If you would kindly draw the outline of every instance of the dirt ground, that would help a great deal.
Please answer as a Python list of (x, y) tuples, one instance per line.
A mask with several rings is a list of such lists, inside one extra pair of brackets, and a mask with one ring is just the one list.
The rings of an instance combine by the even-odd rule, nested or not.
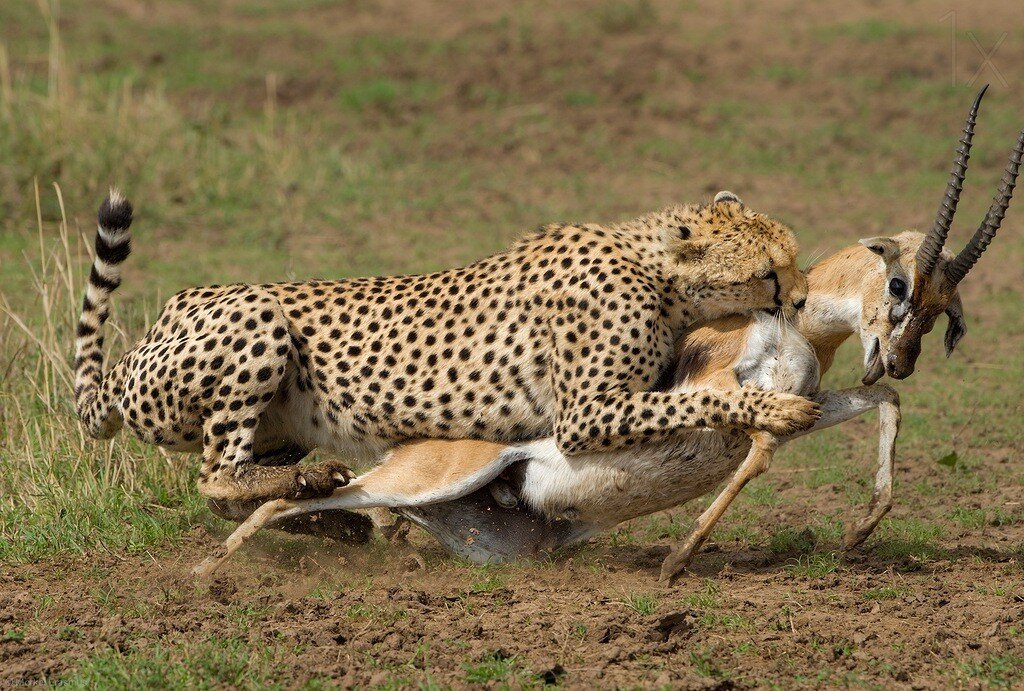
[[(926, 546), (923, 558), (898, 540), (853, 551), (830, 561), (835, 544), (816, 544), (817, 536), (797, 527), (815, 524), (821, 514), (853, 512), (836, 487), (805, 488), (778, 481), (779, 505), (760, 514), (763, 522), (795, 527), (792, 545), (754, 547), (728, 542), (710, 544), (676, 586), (658, 586), (656, 575), (668, 545), (614, 544), (601, 540), (547, 562), (484, 567), (456, 564), (433, 545), (413, 538), (425, 571), (399, 547), (342, 548), (312, 539), (259, 538), (211, 582), (197, 582), (189, 572), (218, 542), (201, 526), (171, 551), (157, 555), (121, 556), (99, 552), (87, 559), (59, 560), (11, 569), (0, 578), (0, 626), (22, 630), (22, 638), (0, 642), (0, 683), (15, 684), (56, 677), (99, 649), (128, 655), (130, 650), (215, 639), (238, 640), (253, 649), (274, 646), (274, 665), (289, 670), (285, 687), (324, 677), (345, 686), (422, 684), (515, 686), (560, 683), (572, 688), (649, 685), (694, 688), (723, 688), (860, 685), (890, 688), (945, 688), (955, 680), (966, 687), (1009, 684), (1015, 671), (997, 666), (1021, 648), (1024, 610), (1020, 565), (1024, 559), (1024, 524), (985, 526), (950, 534)], [(971, 494), (971, 506), (1002, 506), (1021, 501), (1019, 486)], [(901, 465), (898, 487), (923, 479), (923, 470)], [(896, 511), (924, 519), (942, 507), (901, 506)], [(1005, 458), (986, 461), (984, 473), (1005, 473)], [(976, 667), (989, 682), (969, 678)], [(230, 674), (218, 683), (233, 686)]]
[[(102, 0), (103, 14), (68, 0), (60, 23), (68, 62), (99, 83), (100, 104), (79, 119), (61, 113), (70, 143), (45, 130), (0, 141), (24, 161), (0, 164), (0, 246), (12, 256), (35, 252), (33, 180), (61, 182), (75, 229), (93, 227), (92, 195), (111, 179), (128, 179), (146, 214), (117, 305), (149, 305), (187, 284), (434, 270), (483, 257), (541, 222), (618, 219), (727, 188), (792, 224), (807, 255), (819, 257), (863, 237), (930, 225), (963, 113), (979, 83), (991, 81), (955, 235), (959, 243), (984, 211), (1012, 140), (1024, 121), (1024, 10), (1015, 2), (807, 3), (531, 2), (496, 12), (485, 3), (303, 0), (160, 3), (140, 0)], [(951, 361), (941, 355), (941, 317), (912, 379), (897, 385), (905, 402), (892, 512), (862, 548), (841, 552), (842, 525), (866, 510), (877, 433), (874, 418), (860, 419), (784, 449), (769, 473), (746, 489), (680, 583), (658, 585), (659, 563), (705, 503), (643, 518), (549, 561), (475, 567), (451, 558), (414, 529), (411, 547), (342, 547), (308, 538), (261, 535), (237, 553), (213, 583), (198, 582), (189, 572), (228, 532), (193, 496), (194, 458), (170, 461), (121, 437), (110, 444), (81, 441), (64, 392), (38, 403), (56, 385), (11, 383), (39, 376), (35, 342), (15, 343), (16, 328), (0, 328), (0, 433), (0, 480), (3, 540), (31, 545), (0, 562), (0, 688), (52, 684), (83, 688), (508, 687), (825, 688), (1009, 688), (1024, 684), (1024, 330), (1020, 315), (1024, 277), (1024, 200), (1016, 202), (994, 247), (962, 287), (971, 332)], [(28, 14), (0, 7), (9, 24), (36, 28), (5, 36), (15, 73), (37, 91), (47, 80), (46, 34)], [(62, 481), (83, 494), (64, 500), (39, 491), (61, 468), (26, 471), (66, 448), (89, 461)], [(9, 309), (40, 312), (28, 297), (33, 273), (21, 270), (0, 277)], [(842, 352), (826, 385), (853, 385), (861, 375), (857, 347)], [(130, 83), (116, 138), (105, 140), (121, 79)], [(176, 479), (159, 486), (147, 469), (171, 467)], [(125, 308), (126, 331), (142, 334), (142, 318)], [(43, 201), (42, 223), (56, 223), (56, 203)], [(987, 50), (999, 43), (987, 68), (971, 38)], [(96, 480), (114, 457), (125, 469)], [(951, 37), (961, 52), (951, 65)]]

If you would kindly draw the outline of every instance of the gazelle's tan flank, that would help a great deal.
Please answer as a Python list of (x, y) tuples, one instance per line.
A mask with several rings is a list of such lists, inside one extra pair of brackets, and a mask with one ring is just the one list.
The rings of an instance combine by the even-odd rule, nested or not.
[[(684, 568), (727, 506), (747, 481), (765, 470), (777, 445), (799, 434), (780, 439), (759, 432), (752, 435), (708, 430), (681, 435), (675, 440), (627, 450), (567, 458), (550, 438), (518, 446), (472, 442), (422, 441), (392, 450), (382, 464), (328, 498), (304, 501), (277, 500), (260, 507), (229, 539), (220, 555), (206, 561), (199, 571), (210, 572), (259, 528), (308, 512), (381, 506), (392, 507), (426, 528), (451, 549), (475, 560), (497, 559), (559, 547), (627, 519), (674, 506), (710, 491), (733, 471), (737, 471), (719, 497), (699, 519), (693, 532), (663, 565), (663, 577), (671, 579)], [(728, 317), (689, 331), (679, 343), (679, 368), (672, 390), (737, 389), (745, 385), (805, 395), (814, 394), (838, 347), (850, 336), (858, 333), (865, 350), (864, 387), (816, 394), (823, 415), (810, 431), (834, 425), (878, 407), (880, 414), (879, 452), (874, 494), (867, 514), (846, 532), (847, 548), (864, 541), (891, 506), (894, 447), (900, 420), (899, 399), (892, 387), (875, 383), (887, 370), (895, 379), (909, 376), (920, 350), (920, 340), (943, 310), (950, 316), (945, 339), (948, 356), (966, 331), (957, 286), (994, 236), (1008, 207), (1024, 149), (1024, 131), (1016, 143), (998, 193), (985, 219), (965, 249), (958, 255), (942, 250), (963, 181), (979, 101), (972, 107), (936, 225), (927, 236), (912, 232), (864, 240), (833, 255), (809, 271), (807, 304), (793, 327), (760, 311), (749, 317)], [(482, 533), (480, 525), (498, 526)]]

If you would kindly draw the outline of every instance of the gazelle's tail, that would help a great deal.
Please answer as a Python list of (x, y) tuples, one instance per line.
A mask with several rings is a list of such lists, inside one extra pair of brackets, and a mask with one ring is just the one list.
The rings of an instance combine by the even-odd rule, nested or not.
[(98, 229), (95, 241), (95, 258), (91, 271), (76, 334), (75, 347), (75, 397), (78, 416), (90, 434), (98, 438), (109, 438), (120, 428), (122, 420), (109, 387), (104, 386), (103, 338), (102, 328), (108, 317), (110, 295), (121, 283), (121, 264), (129, 256), (131, 249), (131, 238), (129, 230), (133, 216), (132, 204), (113, 188), (100, 207), (98, 214)]

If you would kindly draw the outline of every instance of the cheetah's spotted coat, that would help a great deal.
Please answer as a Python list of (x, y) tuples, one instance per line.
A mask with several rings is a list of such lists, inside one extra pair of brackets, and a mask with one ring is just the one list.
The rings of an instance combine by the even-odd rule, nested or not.
[(514, 244), (509, 250), (462, 268), (421, 275), (195, 288), (173, 296), (148, 334), (104, 374), (101, 329), (129, 247), (130, 203), (114, 192), (100, 208), (96, 255), (76, 341), (76, 393), (78, 413), (91, 435), (108, 438), (124, 423), (144, 441), (177, 450), (203, 452), (199, 489), (208, 498), (233, 501), (324, 495), (348, 481), (350, 473), (338, 462), (296, 465), (314, 447), (372, 457), (403, 441), (420, 438), (479, 439), (506, 443), (553, 434), (565, 454), (629, 447), (695, 427), (739, 427), (785, 434), (812, 424), (816, 413), (812, 403), (786, 394), (758, 391), (683, 394), (658, 391), (660, 379), (673, 368), (673, 343), (685, 327), (723, 314), (782, 305), (805, 295), (805, 282), (795, 266), (796, 245), (790, 231), (723, 192), (711, 205), (676, 207), (617, 225), (550, 226)]

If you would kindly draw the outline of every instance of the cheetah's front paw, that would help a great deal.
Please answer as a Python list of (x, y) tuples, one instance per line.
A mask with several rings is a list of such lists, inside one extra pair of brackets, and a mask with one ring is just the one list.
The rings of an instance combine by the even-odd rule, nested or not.
[(783, 437), (809, 429), (819, 418), (821, 413), (819, 404), (811, 399), (791, 394), (767, 391), (749, 392), (748, 406), (753, 412), (752, 428), (769, 433), (778, 437)]
[(293, 497), (297, 499), (303, 499), (329, 496), (336, 489), (347, 485), (356, 475), (345, 465), (336, 461), (326, 461), (308, 465), (299, 465), (295, 467), (294, 492)]

